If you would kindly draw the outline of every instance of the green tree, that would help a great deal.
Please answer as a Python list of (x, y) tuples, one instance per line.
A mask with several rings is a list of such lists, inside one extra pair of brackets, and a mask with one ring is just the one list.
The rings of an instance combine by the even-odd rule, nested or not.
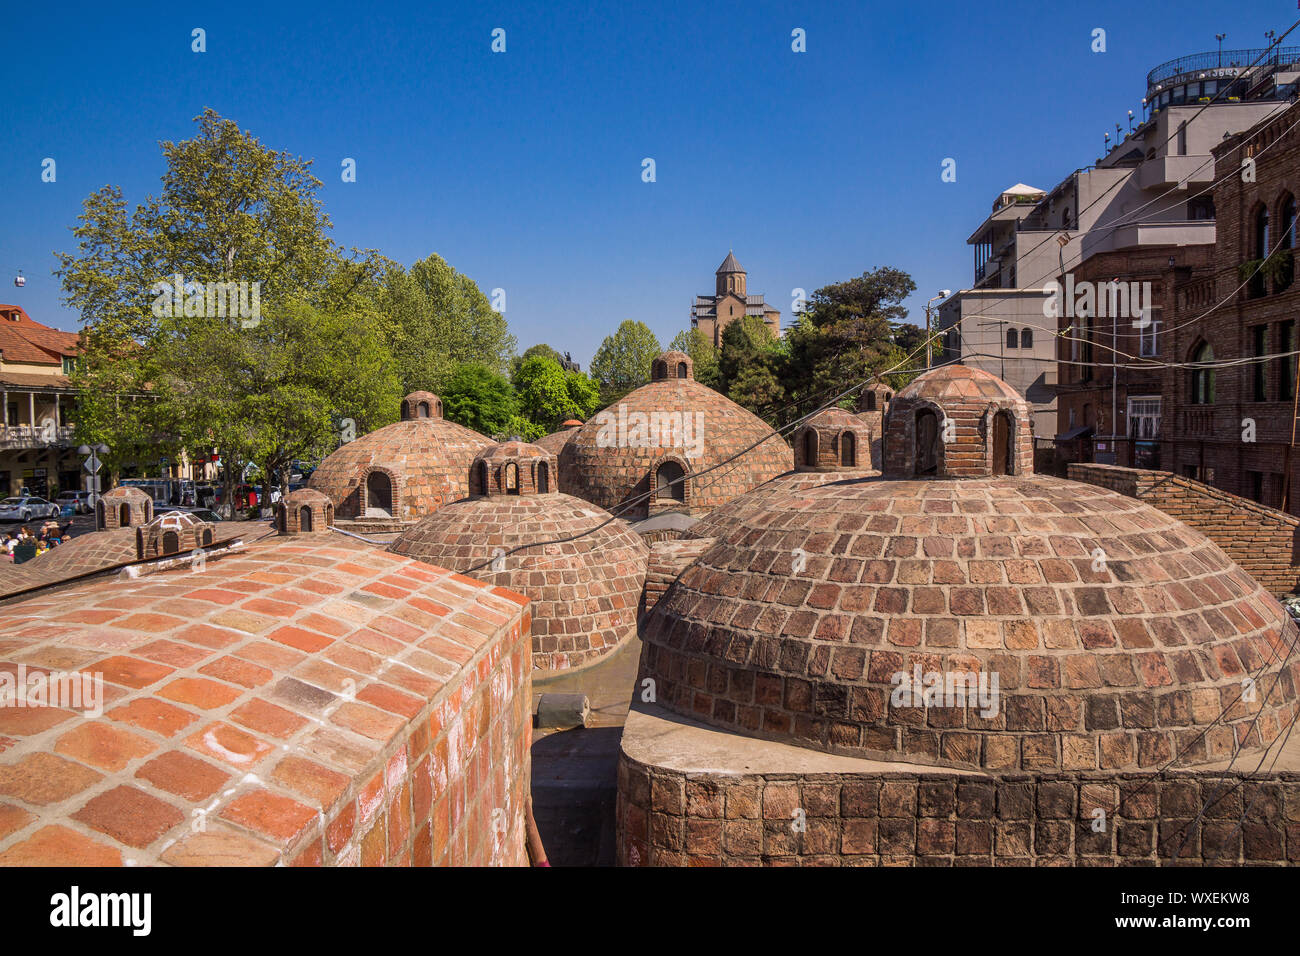
[(719, 349), (714, 346), (708, 335), (697, 328), (679, 331), (670, 344), (669, 350), (682, 351), (692, 358), (694, 365), (694, 375), (696, 380), (713, 388), (719, 388), (718, 371)]
[(497, 436), (511, 432), (521, 421), (515, 394), (510, 382), (499, 372), (477, 363), (463, 363), (453, 370), (440, 392), (446, 418), (486, 435)]
[(527, 359), (537, 356), (541, 356), (551, 359), (560, 367), (564, 368), (564, 358), (557, 350), (546, 344), (542, 343), (531, 346), (521, 355), (511, 359), (511, 378), (513, 383), (522, 363)]
[[(73, 233), (79, 243), (74, 253), (58, 253), (65, 303), (80, 310), (85, 328), (85, 358), (72, 377), (80, 392), (78, 440), (109, 444), (108, 464), (114, 474), (130, 460), (153, 460), (149, 450), (217, 445), (227, 466), (227, 491), (250, 454), (273, 459), (292, 442), (268, 439), (263, 429), (268, 415), (283, 428), (305, 427), (312, 444), (317, 400), (297, 390), (317, 387), (293, 378), (249, 371), (234, 381), (278, 384), (271, 392), (240, 394), (214, 370), (248, 357), (251, 344), (278, 334), (297, 334), (330, 316), (346, 316), (360, 301), (359, 290), (373, 273), (374, 253), (353, 253), (363, 259), (352, 263), (325, 233), (332, 227), (316, 196), (321, 184), (310, 172), (311, 162), (267, 147), (233, 123), (206, 109), (193, 139), (160, 144), (166, 165), (159, 191), (129, 213), (120, 187), (107, 186), (88, 197)], [(258, 317), (250, 294), (242, 300), (245, 315), (232, 315), (223, 290), (241, 282), (257, 292)], [(382, 380), (357, 383), (354, 392), (385, 389)], [(314, 381), (328, 380), (331, 391), (342, 386), (317, 370)], [(285, 348), (274, 348), (267, 363), (285, 355)]]
[(591, 364), (591, 377), (600, 383), (602, 404), (610, 404), (650, 380), (651, 362), (662, 350), (656, 337), (644, 323), (633, 320), (624, 320), (614, 334), (605, 338), (595, 354)]
[(418, 261), (407, 271), (400, 264), (389, 262), (377, 298), (378, 307), (389, 319), (390, 346), (396, 361), (403, 394), (418, 390), (440, 392), (458, 365), (466, 363), (480, 364), (496, 372), (505, 372), (516, 344), (502, 313), (496, 312), (487, 298), (472, 280), (458, 272), (436, 253)]
[(784, 356), (776, 338), (761, 317), (747, 315), (727, 325), (722, 334), (720, 354), (717, 364), (717, 388), (738, 404), (760, 415), (770, 412), (784, 399), (785, 392), (782, 383)]

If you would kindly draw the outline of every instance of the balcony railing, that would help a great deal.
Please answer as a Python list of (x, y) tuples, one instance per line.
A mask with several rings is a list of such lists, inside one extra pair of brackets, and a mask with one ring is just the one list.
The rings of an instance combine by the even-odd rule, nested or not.
[(1258, 66), (1279, 65), (1300, 62), (1300, 47), (1293, 46), (1276, 48), (1264, 58), (1265, 48), (1213, 51), (1184, 56), (1162, 63), (1149, 72), (1147, 82), (1148, 89), (1183, 76), (1210, 70), (1232, 69), (1238, 71), (1259, 59)]
[(72, 426), (63, 426), (53, 427), (25, 426), (0, 426), (0, 449), (29, 448), (39, 448), (67, 444), (72, 440), (74, 430)]

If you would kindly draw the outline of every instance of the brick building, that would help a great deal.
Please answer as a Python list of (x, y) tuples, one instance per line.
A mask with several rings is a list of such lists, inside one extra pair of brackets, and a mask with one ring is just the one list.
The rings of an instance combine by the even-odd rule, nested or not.
[(747, 274), (730, 252), (715, 274), (715, 294), (711, 296), (696, 296), (691, 311), (691, 327), (703, 331), (715, 347), (720, 347), (722, 331), (732, 322), (746, 315), (761, 316), (775, 338), (780, 336), (780, 311), (767, 304), (761, 294), (747, 294)]
[[(1161, 433), (1161, 468), (1273, 507), (1281, 507), (1292, 432), (1296, 377), (1296, 333), (1296, 321), (1300, 314), (1300, 287), (1292, 281), (1295, 238), (1296, 195), (1300, 193), (1300, 131), (1295, 128), (1300, 112), (1294, 105), (1276, 117), (1225, 140), (1215, 151), (1217, 185), (1213, 196), (1218, 219), (1212, 273), (1195, 273), (1176, 282), (1176, 304), (1165, 336), (1169, 358), (1183, 363), (1276, 357), (1232, 367), (1170, 370), (1164, 377), (1162, 399), (1168, 411)], [(1287, 511), (1300, 513), (1295, 502), (1293, 493)]]

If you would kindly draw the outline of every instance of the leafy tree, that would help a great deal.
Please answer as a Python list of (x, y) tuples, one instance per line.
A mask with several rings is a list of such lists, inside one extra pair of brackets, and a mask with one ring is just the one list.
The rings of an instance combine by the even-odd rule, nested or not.
[(396, 361), (403, 394), (418, 390), (440, 392), (459, 364), (477, 363), (497, 372), (504, 372), (516, 344), (503, 315), (493, 310), (488, 299), (471, 279), (459, 273), (435, 253), (415, 263), (408, 272), (398, 263), (388, 262), (381, 289), (377, 293), (378, 308), (389, 318), (390, 345)]
[(747, 315), (727, 325), (721, 336), (722, 345), (717, 365), (717, 388), (738, 404), (758, 414), (770, 411), (782, 401), (785, 395), (782, 379), (785, 361), (778, 341), (761, 317)]
[(509, 381), (499, 372), (477, 363), (463, 363), (455, 368), (440, 391), (446, 418), (486, 435), (509, 434), (521, 421), (514, 391)]
[(924, 330), (914, 324), (902, 322), (895, 322), (892, 328), (892, 334), (893, 342), (904, 356), (914, 352), (924, 345), (926, 337)]
[(511, 378), (513, 383), (522, 363), (526, 360), (535, 356), (541, 356), (551, 359), (560, 367), (564, 368), (564, 358), (559, 352), (547, 344), (541, 343), (529, 347), (522, 355), (511, 359)]
[(624, 320), (614, 334), (605, 338), (595, 354), (591, 364), (591, 375), (600, 385), (602, 403), (610, 404), (650, 380), (651, 362), (662, 350), (656, 337), (644, 323), (632, 320)]
[[(282, 438), (270, 439), (263, 430), (269, 415), (283, 429), (304, 427), (312, 443), (317, 399), (299, 390), (325, 387), (329, 396), (342, 386), (319, 368), (300, 376), (265, 373), (266, 363), (284, 360), (285, 347), (274, 348), (264, 360), (251, 357), (252, 342), (269, 342), (274, 335), (307, 334), (309, 342), (323, 341), (311, 329), (331, 315), (343, 316), (359, 304), (358, 290), (372, 273), (373, 253), (351, 264), (325, 232), (332, 227), (316, 196), (321, 184), (310, 172), (311, 162), (270, 149), (211, 110), (203, 112), (193, 139), (161, 144), (166, 166), (158, 197), (150, 196), (130, 214), (120, 188), (108, 185), (87, 198), (73, 234), (79, 242), (75, 253), (58, 253), (65, 302), (83, 313), (86, 358), (72, 377), (82, 399), (77, 421), (79, 441), (108, 443), (112, 473), (147, 449), (218, 446), (227, 467), (227, 492), (250, 454), (273, 460), (288, 446)], [(256, 319), (212, 311), (213, 301), (191, 295), (180, 309), (162, 284), (177, 275), (186, 283), (248, 283), (258, 290), (262, 315)], [(275, 385), (271, 392), (238, 395), (233, 384), (221, 385), (216, 369), (238, 364), (242, 355), (249, 369), (234, 376), (237, 382)], [(355, 383), (353, 396), (363, 408), (374, 404), (360, 394), (371, 387), (380, 395), (386, 387), (382, 378)]]
[(692, 328), (678, 332), (669, 346), (669, 350), (682, 351), (693, 359), (695, 379), (711, 387), (719, 388), (718, 371), (719, 349), (713, 345), (708, 335), (697, 328)]
[(598, 386), (587, 374), (580, 371), (570, 370), (565, 372), (565, 382), (571, 403), (579, 410), (573, 417), (585, 422), (600, 406), (600, 395)]
[(571, 399), (564, 371), (558, 363), (549, 357), (536, 354), (523, 360), (514, 379), (519, 408), (522, 415), (548, 431), (553, 430), (562, 421), (580, 414), (581, 410)]

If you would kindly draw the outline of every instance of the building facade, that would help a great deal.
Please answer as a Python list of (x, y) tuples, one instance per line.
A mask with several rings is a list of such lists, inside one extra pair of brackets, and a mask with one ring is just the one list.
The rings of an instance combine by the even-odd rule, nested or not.
[(747, 274), (730, 252), (715, 274), (715, 294), (711, 296), (696, 296), (691, 309), (691, 328), (701, 330), (715, 347), (720, 347), (722, 332), (730, 323), (746, 315), (755, 315), (761, 317), (774, 336), (780, 337), (780, 311), (767, 304), (761, 294), (747, 294)]

